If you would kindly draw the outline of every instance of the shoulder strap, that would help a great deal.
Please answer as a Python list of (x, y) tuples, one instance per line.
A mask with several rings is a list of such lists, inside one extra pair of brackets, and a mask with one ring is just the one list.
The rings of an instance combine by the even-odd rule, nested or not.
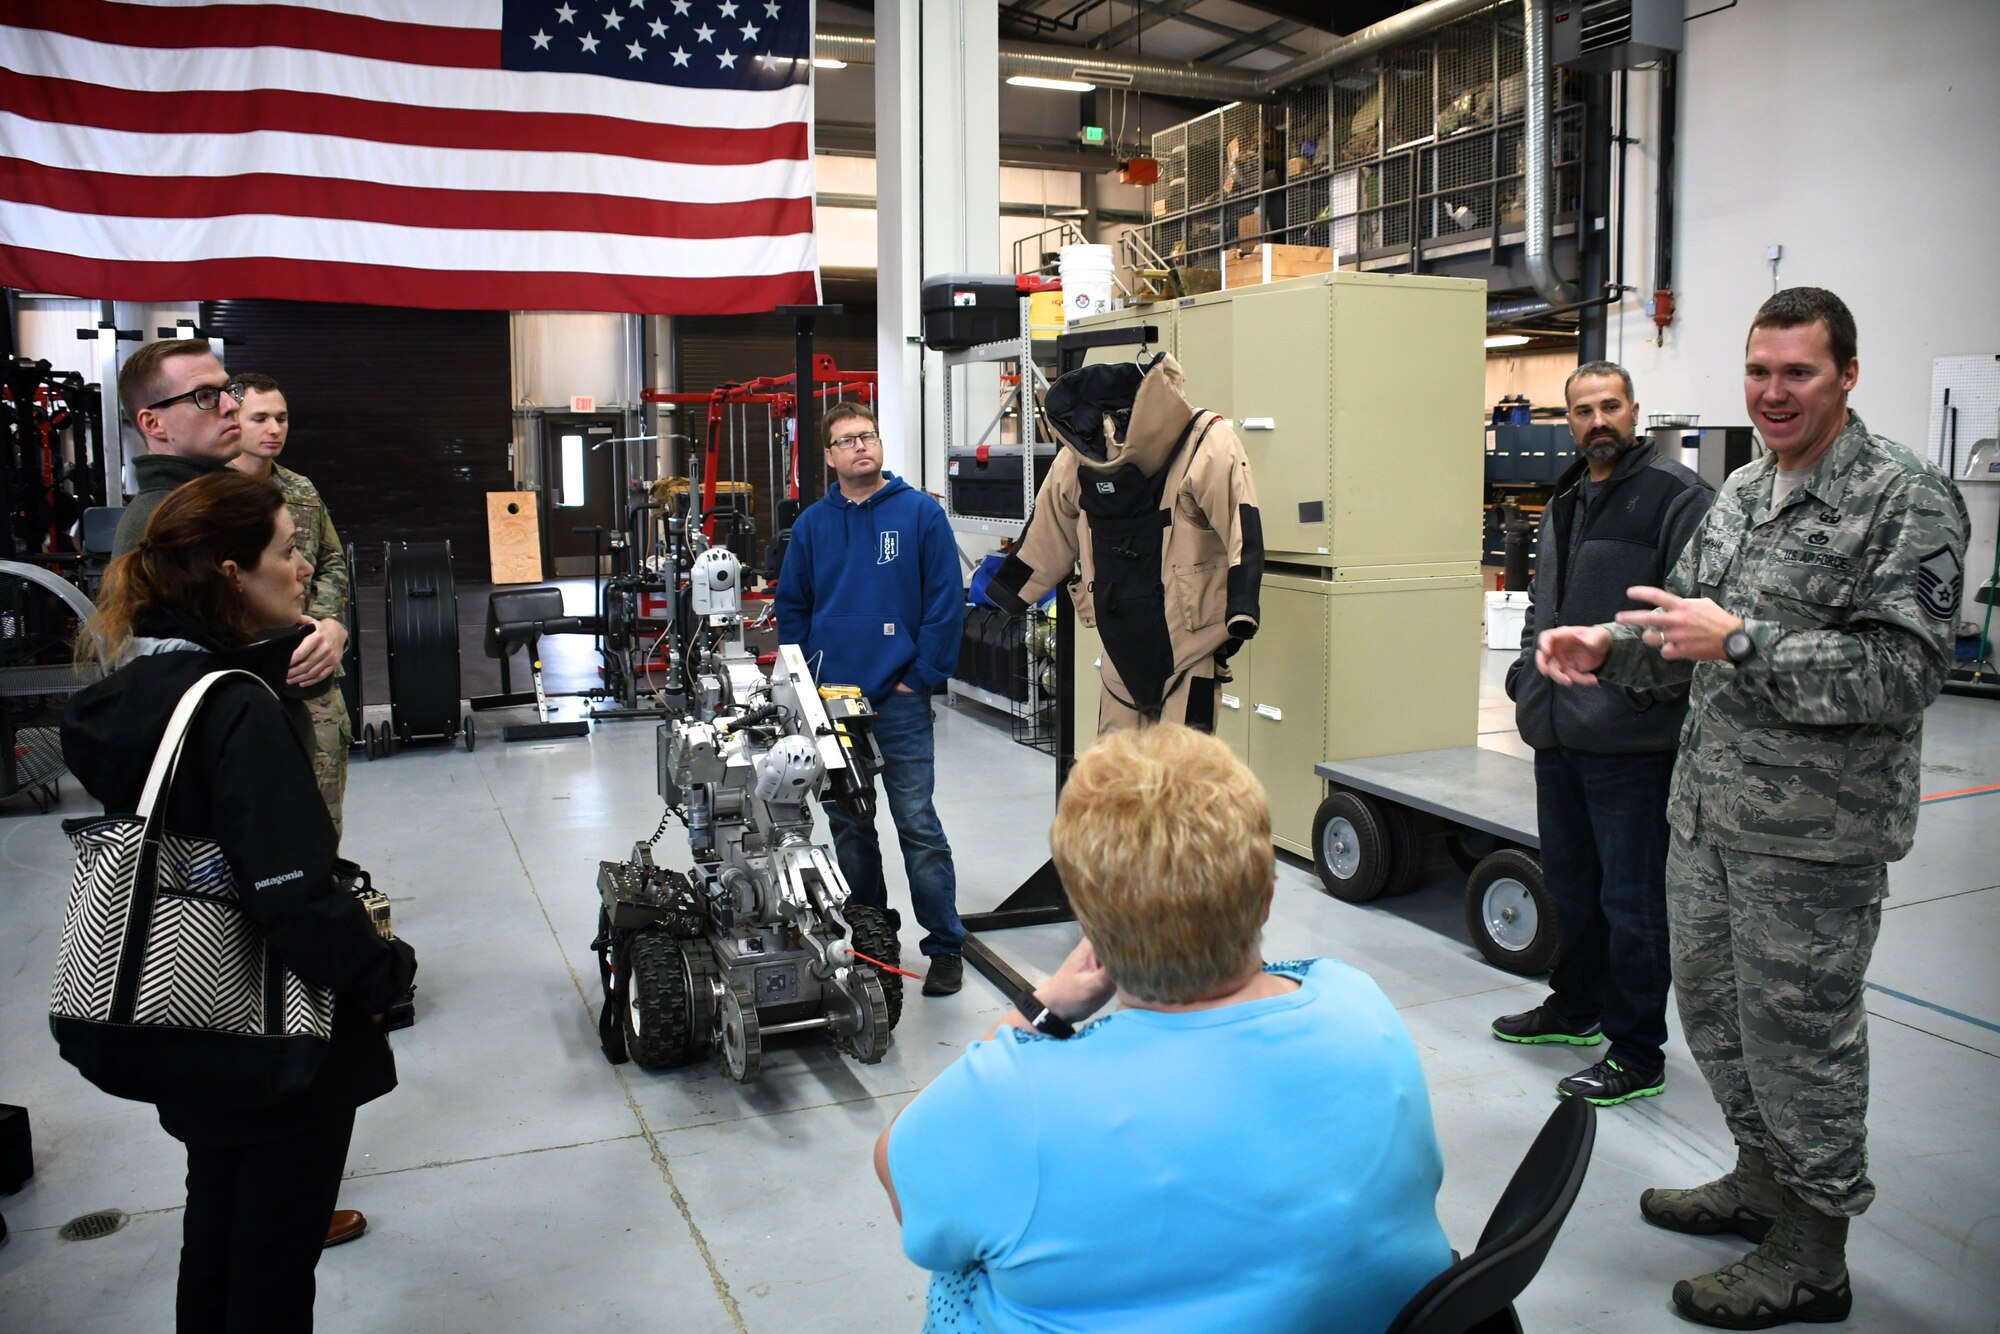
[(269, 691), (269, 684), (250, 672), (232, 669), (207, 673), (184, 693), (170, 718), (147, 778), (136, 812), (137, 816), (148, 825), (148, 837), (153, 835), (155, 807), (163, 793), (169, 789), (193, 720), (210, 691), (228, 677), (245, 677)]

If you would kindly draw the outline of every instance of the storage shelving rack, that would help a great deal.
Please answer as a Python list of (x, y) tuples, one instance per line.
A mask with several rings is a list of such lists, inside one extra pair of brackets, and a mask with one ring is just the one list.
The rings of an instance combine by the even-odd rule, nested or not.
[[(1332, 248), (1339, 268), (1364, 271), (1422, 271), (1429, 260), (1518, 241), (1525, 227), (1525, 55), (1519, 6), (1503, 4), (1289, 90), (1269, 109), (1236, 104), (1157, 132), (1152, 141), (1161, 179), (1148, 188), (1146, 208), (1152, 246), (1178, 268), (1221, 270), (1223, 251), (1247, 240)], [(1580, 205), (1582, 102), (1575, 74), (1557, 70), (1552, 140), (1557, 234), (1570, 232)], [(1259, 144), (1266, 156), (1252, 165), (1241, 144)], [(1254, 235), (1238, 233), (1240, 218), (1259, 218)]]

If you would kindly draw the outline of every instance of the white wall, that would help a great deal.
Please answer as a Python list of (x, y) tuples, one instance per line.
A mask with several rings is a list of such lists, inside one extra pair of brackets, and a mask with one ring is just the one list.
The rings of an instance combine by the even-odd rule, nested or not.
[[(1559, 407), (1565, 405), (1564, 386), (1568, 376), (1578, 365), (1577, 357), (1573, 349), (1551, 352), (1489, 353), (1486, 358), (1486, 404), (1489, 408), (1504, 397), (1523, 393), (1535, 407)], [(1642, 406), (1650, 407), (1644, 396), (1639, 395)]]
[[(1783, 244), (1782, 284), (1823, 286), (1841, 295), (1856, 315), (1862, 373), (1851, 402), (1873, 430), (1921, 450), (1934, 356), (2000, 351), (2000, 158), (1994, 134), (2000, 127), (2000, 5), (1988, 0), (1741, 0), (1736, 6), (1689, 22), (1680, 69), (1681, 128), (1674, 286), (1679, 310), (1661, 348), (1643, 306), (1652, 289), (1656, 77), (1631, 74), (1632, 131), (1644, 144), (1631, 152), (1626, 282), (1645, 290), (1611, 315), (1607, 355), (1628, 365), (1647, 412), (1697, 412), (1706, 424), (1744, 423), (1740, 360), (1750, 318), (1773, 288), (1765, 247)], [(1714, 7), (1690, 0), (1690, 14)]]

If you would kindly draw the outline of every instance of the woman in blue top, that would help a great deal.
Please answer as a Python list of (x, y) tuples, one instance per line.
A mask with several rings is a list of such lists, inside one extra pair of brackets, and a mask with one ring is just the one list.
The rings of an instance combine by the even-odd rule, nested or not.
[[(1062, 793), (1050, 843), (1085, 938), (1060, 968), (913, 1100), (878, 1140), (875, 1165), (901, 1221), (905, 1253), (933, 1272), (928, 1329), (1019, 1331), (1379, 1331), (1452, 1258), (1434, 1209), (1443, 1170), (1418, 1054), (1391, 1003), (1366, 974), (1330, 959), (1265, 965), (1257, 947), (1275, 890), (1268, 806), (1260, 784), (1216, 738), (1172, 725), (1107, 735), (1079, 760)], [(1064, 1041), (1064, 1036), (1116, 997), (1118, 1009)]]

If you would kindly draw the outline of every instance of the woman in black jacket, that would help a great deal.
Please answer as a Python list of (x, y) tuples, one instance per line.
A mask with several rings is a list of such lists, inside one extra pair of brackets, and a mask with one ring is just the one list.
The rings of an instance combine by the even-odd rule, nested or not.
[[(223, 849), (246, 907), (273, 947), (302, 980), (334, 989), (336, 1004), (328, 1049), (307, 1092), (278, 1105), (218, 1108), (160, 1102), (160, 1124), (188, 1147), (188, 1191), (177, 1301), (179, 1331), (310, 1331), (314, 1273), (332, 1210), (357, 1107), (396, 1086), (394, 1060), (378, 1018), (411, 985), (416, 963), (408, 945), (379, 937), (358, 901), (333, 882), (336, 835), (311, 770), (311, 727), (300, 704), (239, 678), (215, 686), (195, 718), (168, 799), (166, 825), (180, 835), (211, 838)], [(67, 766), (110, 814), (133, 813), (170, 715), (186, 690), (208, 672), (237, 667), (260, 677), (283, 696), (291, 651), (303, 633), (303, 581), (312, 569), (296, 552), (292, 519), (276, 486), (228, 471), (184, 484), (158, 507), (138, 548), (111, 565), (85, 642), (110, 675), (74, 696), (61, 730)]]

